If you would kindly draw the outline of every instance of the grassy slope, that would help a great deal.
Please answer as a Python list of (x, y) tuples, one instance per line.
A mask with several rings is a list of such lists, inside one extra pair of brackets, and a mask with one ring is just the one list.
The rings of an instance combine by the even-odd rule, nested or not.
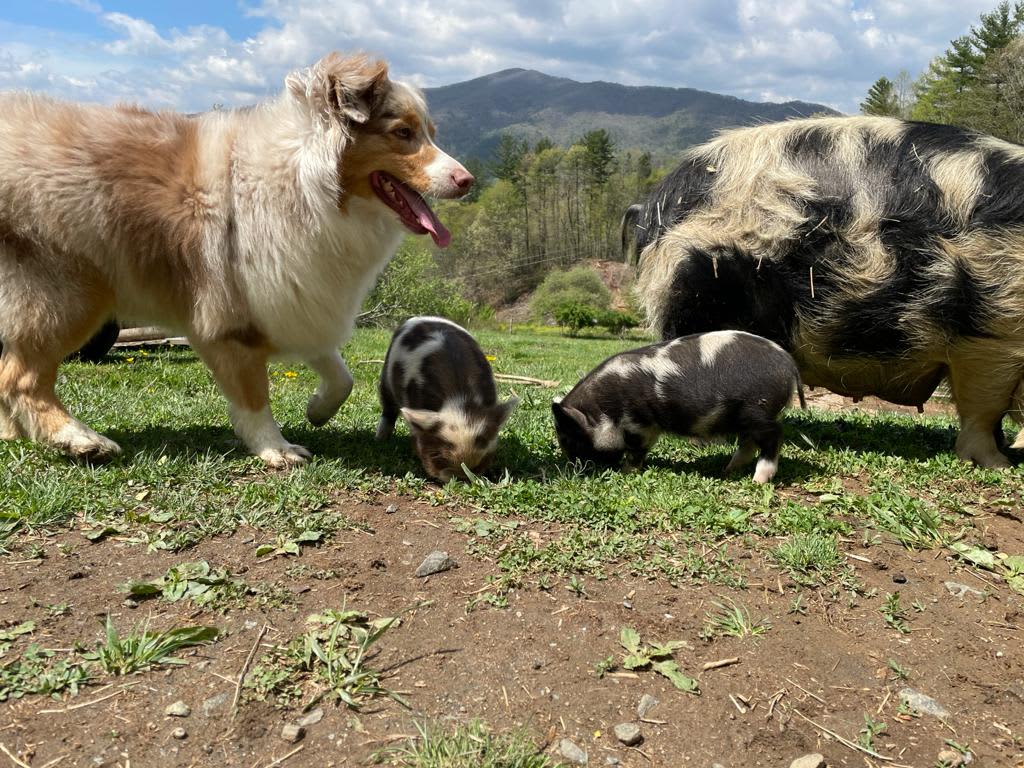
[[(1020, 506), (1024, 471), (996, 472), (964, 466), (951, 454), (955, 425), (946, 418), (789, 412), (786, 443), (775, 487), (758, 487), (747, 476), (727, 479), (721, 476), (731, 445), (696, 446), (682, 439), (662, 439), (641, 474), (586, 474), (567, 466), (556, 450), (548, 403), (555, 390), (516, 386), (523, 401), (504, 434), (497, 465), (509, 471), (488, 481), (439, 487), (424, 480), (403, 430), (385, 445), (371, 439), (378, 414), (375, 381), (385, 352), (389, 333), (361, 330), (344, 352), (357, 381), (353, 396), (327, 428), (313, 429), (302, 420), (306, 398), (315, 386), (315, 376), (302, 365), (274, 364), (271, 374), (274, 409), (288, 438), (309, 446), (318, 457), (309, 466), (290, 472), (270, 472), (239, 450), (227, 422), (226, 406), (207, 372), (187, 349), (115, 352), (104, 365), (67, 364), (59, 388), (74, 414), (120, 442), (127, 456), (110, 466), (91, 468), (72, 465), (49, 451), (23, 442), (0, 444), (0, 545), (17, 551), (19, 530), (94, 529), (109, 525), (154, 547), (178, 549), (246, 523), (273, 537), (314, 529), (328, 532), (347, 524), (329, 503), (336, 492), (397, 491), (480, 510), (464, 523), (478, 537), (480, 549), (497, 555), (510, 584), (530, 573), (545, 578), (623, 569), (679, 581), (692, 579), (743, 583), (742, 562), (729, 557), (726, 545), (737, 540), (769, 554), (803, 581), (843, 580), (845, 571), (834, 549), (836, 534), (870, 537), (888, 530), (918, 546), (948, 540), (969, 524), (972, 511), (997, 505)], [(481, 332), (479, 338), (497, 371), (561, 380), (561, 393), (606, 356), (637, 342), (564, 338), (553, 334)], [(549, 521), (561, 534), (541, 549), (496, 519), (509, 516)]]

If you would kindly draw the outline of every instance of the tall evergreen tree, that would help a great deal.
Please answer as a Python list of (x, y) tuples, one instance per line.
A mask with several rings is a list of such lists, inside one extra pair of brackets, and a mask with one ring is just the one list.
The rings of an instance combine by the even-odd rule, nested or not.
[(522, 177), (522, 164), (528, 150), (528, 145), (525, 140), (521, 140), (508, 133), (503, 133), (497, 147), (494, 152), (494, 159), (491, 165), (491, 170), (494, 177), (518, 185)]
[(971, 36), (962, 36), (951, 41), (951, 46), (946, 52), (944, 58), (945, 64), (952, 75), (954, 84), (957, 92), (962, 92), (971, 86), (977, 78), (977, 74), (984, 61), (984, 57), (975, 51), (974, 42)]
[(970, 42), (977, 51), (980, 60), (984, 60), (991, 55), (1003, 49), (1015, 38), (1020, 35), (1022, 26), (1024, 26), (1024, 2), (1016, 2), (1012, 8), (1007, 0), (1003, 0), (991, 13), (981, 13), (980, 19), (981, 23), (979, 27), (971, 27)]
[(589, 181), (596, 185), (603, 185), (611, 174), (613, 161), (615, 157), (613, 140), (604, 128), (587, 132), (578, 143), (585, 149), (584, 163)]
[(878, 79), (870, 88), (865, 101), (860, 104), (861, 114), (880, 116), (900, 116), (900, 106), (895, 87), (892, 81), (883, 76)]

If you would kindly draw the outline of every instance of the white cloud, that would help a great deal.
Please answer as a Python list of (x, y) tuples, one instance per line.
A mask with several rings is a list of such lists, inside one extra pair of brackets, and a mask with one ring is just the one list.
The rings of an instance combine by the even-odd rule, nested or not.
[(89, 13), (98, 14), (102, 12), (101, 6), (97, 3), (90, 0), (59, 0), (68, 5), (77, 7)]
[(144, 3), (136, 16), (102, 10), (102, 0), (63, 0), (91, 13), (115, 35), (114, 39), (67, 40), (0, 23), (0, 86), (39, 88), (77, 99), (124, 100), (195, 110), (217, 103), (236, 104), (254, 101), (278, 90), (288, 69), (305, 66), (330, 49), (361, 49), (388, 58), (395, 75), (422, 85), (442, 85), (508, 67), (526, 67), (576, 79), (694, 87), (758, 100), (799, 98), (853, 111), (874, 79), (905, 69), (915, 75), (993, 5), (993, 0), (932, 0), (928, 4), (904, 0), (690, 0), (686, 4), (665, 0), (613, 0), (604, 4), (585, 0), (344, 0), (252, 0), (247, 13), (264, 25), (249, 38), (236, 38), (214, 25), (162, 31), (145, 18)]

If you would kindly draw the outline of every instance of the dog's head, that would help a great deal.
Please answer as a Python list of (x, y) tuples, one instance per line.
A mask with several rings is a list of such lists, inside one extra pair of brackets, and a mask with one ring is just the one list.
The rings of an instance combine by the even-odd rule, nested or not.
[(389, 208), (406, 228), (416, 234), (430, 234), (438, 246), (447, 247), (451, 237), (423, 197), (457, 198), (467, 194), (475, 179), (461, 164), (441, 150), (434, 142), (435, 129), (422, 94), (410, 85), (389, 79), (386, 64), (359, 56), (344, 58), (332, 52), (311, 68), (288, 78), (289, 89), (326, 119), (340, 121), (349, 138), (340, 160), (340, 207), (343, 212), (353, 196), (375, 201)]

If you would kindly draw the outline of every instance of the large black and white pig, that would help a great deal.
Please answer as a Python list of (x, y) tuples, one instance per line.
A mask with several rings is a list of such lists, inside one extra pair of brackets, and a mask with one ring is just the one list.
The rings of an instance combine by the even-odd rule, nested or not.
[(738, 446), (725, 471), (731, 472), (759, 456), (753, 480), (765, 484), (776, 474), (782, 438), (779, 416), (796, 392), (805, 407), (799, 372), (793, 358), (778, 345), (762, 337), (739, 331), (720, 331), (690, 335), (611, 356), (583, 379), (563, 398), (552, 403), (559, 444), (568, 457), (615, 467), (625, 458), (630, 466), (639, 466), (661, 432), (700, 437), (738, 435)]
[(498, 432), (519, 402), (515, 396), (499, 404), (491, 367), (476, 340), (462, 327), (444, 318), (420, 316), (408, 319), (394, 332), (385, 360), (379, 385), (382, 414), (375, 434), (378, 440), (389, 438), (400, 413), (409, 426), (417, 453), (427, 474), (443, 482), (453, 477), (465, 478), (464, 465), (473, 473), (487, 471), (496, 449)]

